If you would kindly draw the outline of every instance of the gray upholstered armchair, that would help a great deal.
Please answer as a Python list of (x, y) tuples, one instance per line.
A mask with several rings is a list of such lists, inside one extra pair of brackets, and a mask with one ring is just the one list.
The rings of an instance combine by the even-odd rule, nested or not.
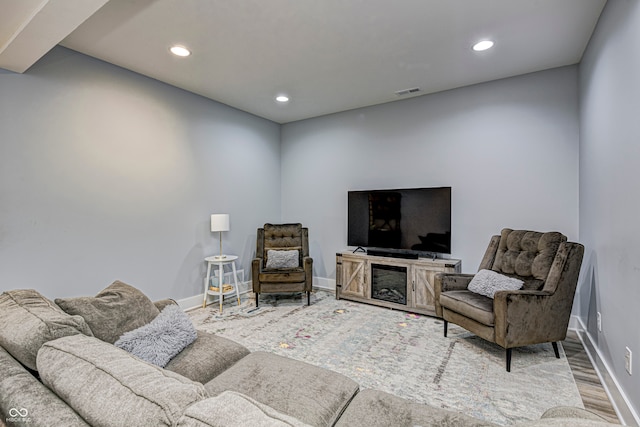
[(480, 266), (479, 270), (490, 270), (500, 274), (500, 278), (507, 276), (525, 282), (520, 290), (497, 290), (492, 298), (471, 291), (467, 288), (475, 275), (439, 273), (434, 279), (436, 314), (444, 319), (444, 334), (446, 338), (449, 321), (456, 324), (486, 340), (497, 344), (506, 349), (506, 370), (510, 371), (512, 348), (548, 342), (552, 343), (556, 357), (560, 358), (556, 342), (565, 340), (584, 249), (580, 243), (567, 242), (567, 237), (557, 232), (540, 233), (532, 231), (503, 229), (501, 235), (492, 237)]
[(252, 261), (252, 275), (253, 291), (256, 295), (256, 308), (260, 293), (280, 293), (307, 292), (307, 304), (310, 305), (310, 294), (312, 290), (312, 270), (313, 260), (309, 256), (308, 229), (299, 224), (267, 224), (257, 230), (257, 238), (256, 257)]

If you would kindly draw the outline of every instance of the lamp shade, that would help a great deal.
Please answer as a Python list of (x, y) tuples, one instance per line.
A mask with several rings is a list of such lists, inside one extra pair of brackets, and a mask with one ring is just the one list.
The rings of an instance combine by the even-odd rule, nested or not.
[(211, 214), (211, 232), (217, 232), (228, 231), (230, 230), (229, 223), (229, 214)]

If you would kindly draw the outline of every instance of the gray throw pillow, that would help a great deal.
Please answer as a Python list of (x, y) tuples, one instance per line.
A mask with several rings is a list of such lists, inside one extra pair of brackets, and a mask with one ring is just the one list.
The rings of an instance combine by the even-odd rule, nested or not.
[(468, 286), (468, 290), (488, 297), (493, 299), (496, 292), (502, 290), (518, 290), (522, 288), (524, 282), (521, 280), (503, 275), (490, 270), (483, 269), (476, 273)]
[(150, 322), (159, 314), (159, 310), (151, 300), (143, 293), (134, 287), (120, 281), (116, 281), (93, 297), (62, 298), (55, 299), (55, 303), (68, 314), (82, 316), (91, 329), (96, 338), (112, 344), (124, 333), (142, 326)]
[(267, 250), (267, 259), (266, 268), (270, 269), (274, 269), (295, 268), (299, 266), (299, 250)]
[(4, 348), (17, 360), (31, 369), (36, 370), (36, 357), (38, 351), (44, 343), (61, 337), (78, 334), (93, 336), (92, 332), (83, 318), (79, 316), (72, 316), (63, 311), (51, 301), (35, 290), (29, 289), (22, 289), (3, 292), (0, 297), (0, 345)]
[(190, 318), (176, 305), (171, 305), (164, 308), (160, 314), (150, 323), (134, 330), (124, 333), (113, 345), (125, 350), (141, 359), (158, 366), (163, 367), (174, 357), (197, 338), (197, 332)]

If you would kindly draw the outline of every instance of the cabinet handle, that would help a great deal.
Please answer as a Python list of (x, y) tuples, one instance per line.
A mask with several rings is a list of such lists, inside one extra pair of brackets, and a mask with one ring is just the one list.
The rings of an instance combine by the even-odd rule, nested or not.
[(414, 293), (415, 291), (415, 281), (412, 281), (412, 286)]

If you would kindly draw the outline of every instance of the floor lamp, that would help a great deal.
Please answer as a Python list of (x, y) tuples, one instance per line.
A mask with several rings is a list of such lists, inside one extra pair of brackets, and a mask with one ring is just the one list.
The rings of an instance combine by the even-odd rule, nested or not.
[(216, 259), (221, 260), (226, 258), (222, 251), (222, 231), (230, 231), (229, 222), (229, 214), (211, 214), (211, 232), (218, 232), (219, 234), (220, 254), (213, 257)]

